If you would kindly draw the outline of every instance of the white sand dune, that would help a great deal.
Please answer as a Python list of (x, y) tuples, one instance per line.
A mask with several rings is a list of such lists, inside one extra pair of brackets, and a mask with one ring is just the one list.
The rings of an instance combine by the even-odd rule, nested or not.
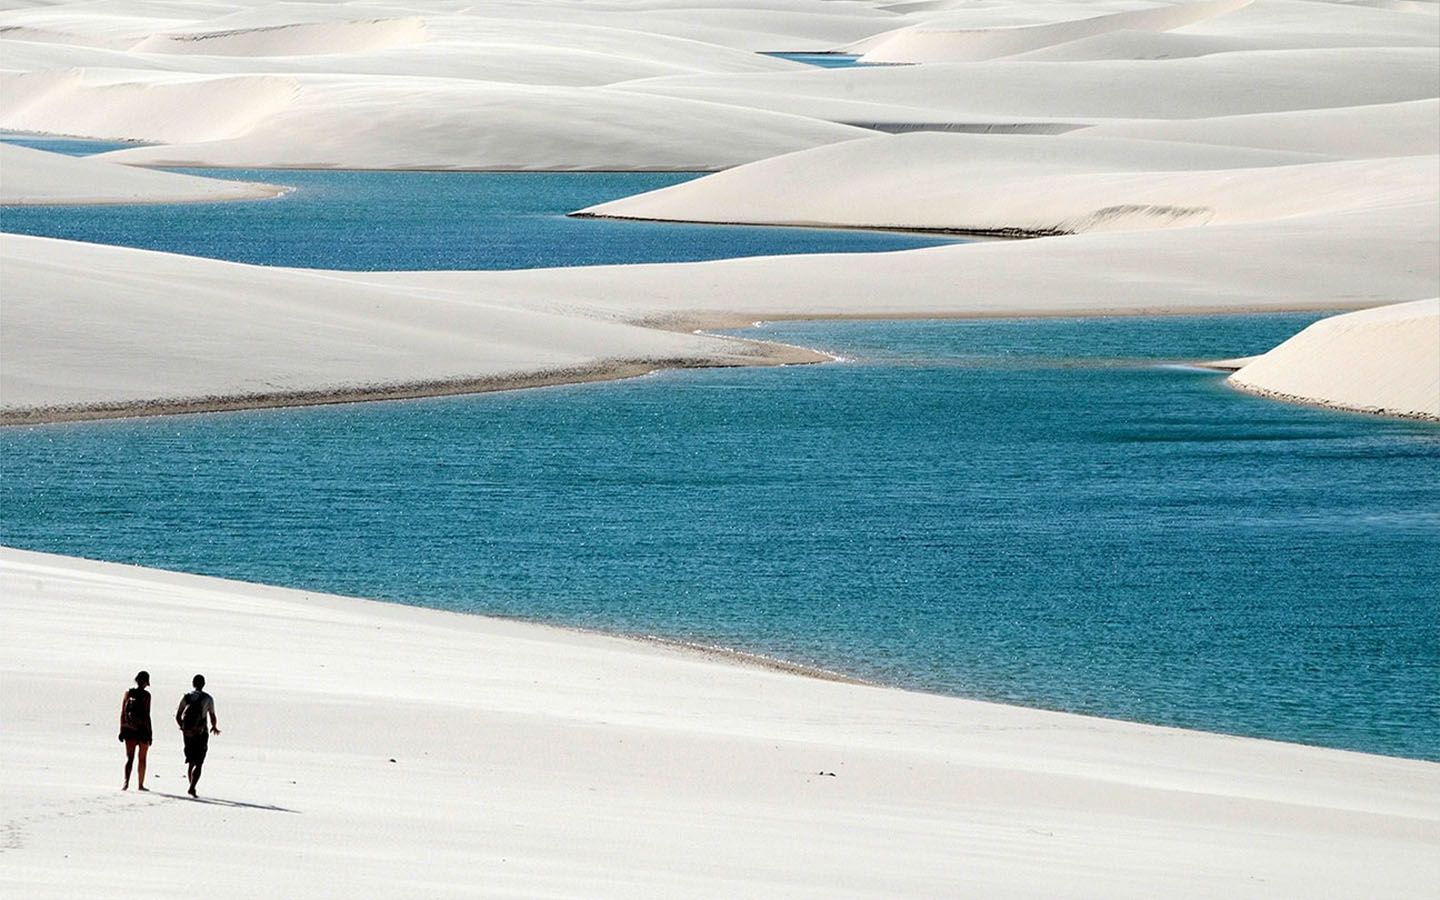
[(510, 302), (540, 309), (579, 309), (628, 321), (741, 324), (759, 319), (801, 317), (841, 318), (870, 317), (1126, 314), (1358, 308), (1432, 296), (1440, 290), (1440, 202), (1433, 200), (1406, 206), (1350, 209), (1268, 222), (1132, 232), (1105, 232), (1022, 241), (1000, 241), (890, 253), (740, 259), (702, 263), (495, 273), (366, 273), (365, 280), (465, 292), (494, 281)]
[(613, 27), (692, 40), (756, 52), (783, 51), (822, 51), (895, 26), (898, 17), (884, 9), (883, 4), (852, 0), (761, 0), (754, 2), (691, 0), (687, 2), (623, 3), (599, 7), (581, 2), (536, 4), (521, 2), (494, 11), (497, 16), (543, 21), (601, 21)]
[(169, 0), (129, 0), (105, 3), (87, 2), (29, 6), (0, 11), (0, 27), (19, 29), (42, 38), (125, 48), (158, 33), (206, 33), (421, 16), (428, 24), (449, 17), (542, 25), (591, 24), (751, 50), (819, 49), (896, 27), (905, 18), (866, 0), (729, 0), (721, 5), (707, 0), (663, 0), (615, 0), (602, 6), (582, 0), (552, 0), (543, 4), (519, 0), (499, 0), (479, 10), (465, 2), (397, 2), (350, 0), (342, 4), (309, 2), (215, 2), (203, 4), (174, 3)]
[[(215, 3), (202, 7), (163, 3), (127, 3), (105, 16), (92, 4), (0, 10), (0, 36), (16, 41), (50, 44), (53, 52), (63, 53), (65, 47), (96, 47), (131, 53), (138, 67), (169, 67), (163, 56), (172, 53), (218, 55), (242, 64), (242, 57), (264, 58), (276, 63), (291, 63), (296, 52), (322, 56), (372, 54), (415, 44), (473, 45), (476, 53), (503, 43), (536, 50), (546, 47), (665, 61), (667, 53), (653, 54), (654, 48), (689, 46), (690, 58), (668, 59), (704, 71), (707, 57), (722, 57), (744, 69), (785, 69), (795, 65), (755, 56), (754, 51), (821, 49), (890, 27), (903, 19), (867, 3), (830, 0), (778, 0), (772, 3), (611, 3), (601, 7), (588, 3), (491, 3), (480, 14), (469, 4), (400, 5), (349, 0), (342, 4), (280, 3), (253, 5)], [(47, 68), (42, 62), (19, 65), (6, 57), (6, 68)], [(456, 73), (431, 70), (413, 73), (450, 76)]]
[(88, 5), (0, 11), (4, 56), (0, 129), (175, 145), (173, 150), (143, 151), (125, 162), (230, 166), (443, 169), (713, 169), (865, 134), (849, 127), (793, 115), (608, 90), (603, 86), (677, 74), (787, 71), (801, 66), (749, 52), (793, 28), (802, 43), (852, 37), (874, 19), (889, 19), (866, 4), (781, 0), (731, 8), (626, 2), (597, 13), (591, 4), (494, 5), (481, 16), (466, 8), (373, 4), (180, 7), (159, 2), (118, 6), (132, 15), (98, 14)]
[(220, 167), (319, 167), (417, 169), (709, 169), (870, 134), (860, 129), (795, 116), (596, 88), (539, 87), (455, 79), (385, 78), (370, 76), (233, 76), (210, 78), (146, 72), (141, 80), (90, 80), (88, 72), (60, 71), (0, 77), (7, 101), (0, 113), (0, 126), (11, 130), (154, 142), (159, 145), (118, 151), (110, 158), (127, 164)]
[(814, 358), (766, 345), (715, 339), (495, 304), (480, 295), (456, 296), (354, 280), (349, 273), (258, 267), (115, 247), (6, 235), (0, 241), (5, 277), (4, 303), (0, 307), (0, 404), (6, 411), (73, 406), (161, 411), (178, 402), (187, 407), (219, 408), (238, 395), (249, 406), (303, 401), (323, 402), (335, 395), (405, 396), (636, 374), (659, 366), (748, 364)]
[(268, 198), (282, 193), (287, 189), (274, 185), (230, 181), (128, 167), (89, 158), (78, 158), (0, 143), (0, 205), (144, 203), (168, 203)]
[(939, 123), (1046, 120), (1098, 123), (1107, 119), (1182, 119), (1380, 104), (1433, 99), (1440, 76), (1440, 58), (1431, 47), (1387, 47), (1241, 52), (1174, 60), (1106, 60), (1057, 63), (998, 60), (982, 62), (725, 76), (684, 76), (629, 83), (625, 89), (773, 110), (838, 121), (858, 121), (859, 111), (892, 108), (894, 120)]
[(1257, 0), (1230, 13), (1202, 19), (1179, 30), (1187, 33), (1235, 37), (1264, 42), (1277, 49), (1283, 46), (1433, 46), (1440, 37), (1440, 21), (1433, 3), (1426, 9), (1378, 4), (1337, 2), (1310, 2), (1306, 0)]
[(1431, 43), (1422, 35), (1406, 35), (1400, 38), (1363, 31), (1339, 31), (1322, 36), (1306, 33), (1281, 34), (1266, 36), (1242, 33), (1218, 34), (1179, 32), (1148, 32), (1118, 31), (1013, 55), (1005, 58), (1016, 61), (1072, 62), (1111, 59), (1139, 59), (1162, 60), (1246, 51), (1276, 51), (1313, 49), (1318, 46), (1330, 48), (1402, 47), (1427, 46)]
[(44, 133), (113, 140), (154, 141), (214, 141), (240, 136), (294, 104), (301, 87), (291, 78), (269, 76), (205, 78), (190, 76), (164, 76), (147, 73), (99, 73), (76, 70), (56, 70), (37, 73), (0, 74), (0, 88), (6, 100), (0, 107), (0, 128), (14, 131)]
[[(15, 32), (0, 32), (0, 57), (8, 68), (20, 71), (41, 71), (59, 68), (134, 69), (220, 75), (318, 73), (464, 78), (487, 81), (567, 86), (600, 85), (642, 78), (711, 72), (758, 72), (794, 69), (798, 64), (714, 44), (617, 28), (573, 23), (426, 16), (424, 20), (426, 40), (344, 52), (324, 44), (315, 54), (278, 56), (214, 56), (103, 48), (81, 43), (43, 44), (20, 40), (4, 40)], [(293, 26), (310, 29), (353, 23), (323, 22)], [(286, 31), (290, 26), (261, 26), (267, 33)], [(140, 41), (169, 39), (167, 32)], [(291, 16), (299, 15), (298, 8), (286, 7)], [(208, 27), (219, 28), (222, 20), (213, 20)]]
[(998, 0), (903, 0), (895, 3), (885, 3), (884, 9), (902, 17), (901, 27), (871, 34), (844, 47), (848, 52), (863, 53), (912, 28), (929, 28), (935, 30), (966, 30), (983, 32), (1026, 29), (1035, 26), (1068, 24), (1093, 18), (1175, 5), (1144, 0), (1087, 0), (1083, 3), (1049, 0), (1033, 0), (1029, 2), (1005, 2)]
[(131, 52), (263, 57), (357, 53), (421, 43), (430, 38), (425, 20), (419, 17), (330, 22), (302, 23), (211, 31), (189, 31), (153, 34), (130, 48)]
[(862, 61), (869, 63), (912, 63), (978, 61), (1014, 55), (1118, 31), (1168, 31), (1229, 13), (1249, 5), (1254, 0), (1200, 0), (1195, 2), (1141, 9), (1038, 25), (991, 28), (946, 28), (931, 24), (907, 28), (879, 39), (869, 39), (852, 49), (863, 50)]
[(1327, 155), (1343, 158), (1376, 158), (1390, 156), (1422, 156), (1440, 153), (1440, 100), (1433, 99), (1389, 104), (1183, 120), (1139, 120), (1111, 122), (1072, 132), (1077, 137), (1126, 137), (1194, 144), (1215, 144)]
[(1299, 156), (1237, 148), (1067, 136), (908, 134), (833, 145), (758, 162), (664, 189), (591, 207), (582, 214), (624, 218), (767, 224), (915, 228), (984, 232), (1077, 233), (1102, 230), (1133, 230), (1261, 221), (1356, 206), (1407, 205), (1440, 194), (1440, 156), (1313, 163)]
[[(208, 896), (843, 896), (1128, 897), (1315, 897), (1424, 896), (1440, 876), (1440, 765), (1175, 730), (805, 678), (627, 641), (531, 625), (8, 550), (0, 550), (0, 650), (5, 852), (0, 887), (8, 896), (47, 897), (204, 894)], [(151, 671), (156, 733), (145, 794), (119, 792), (123, 752), (114, 737), (117, 699), (139, 667)], [(183, 798), (183, 760), (168, 714), (196, 671), (206, 673), (223, 733), (212, 738), (198, 803)]]
[[(15, 5), (0, 11), (0, 33), (7, 39), (44, 44), (90, 46), (126, 51), (147, 34), (170, 27), (180, 27), (190, 18), (169, 4), (84, 4), (79, 8), (74, 4), (53, 4)], [(4, 68), (12, 68), (7, 58)]]
[(953, 9), (921, 23), (857, 42), (847, 49), (862, 53), (866, 62), (895, 63), (958, 62), (1002, 58), (1060, 61), (1179, 58), (1237, 51), (1361, 47), (1430, 47), (1440, 36), (1434, 16), (1336, 3), (1319, 4), (1293, 0), (1205, 0), (1108, 12), (1079, 5), (1050, 7), (1050, 16), (1029, 21), (996, 23), (986, 10)]
[[(290, 105), (247, 127), (241, 135), (224, 137), (166, 135), (166, 144), (115, 151), (108, 158), (131, 165), (282, 168), (321, 167), (400, 169), (691, 170), (723, 167), (807, 147), (869, 135), (861, 129), (806, 118), (681, 99), (644, 96), (602, 88), (540, 87), (459, 80), (298, 75), (288, 80), (296, 86)], [(47, 131), (72, 131), (63, 120), (12, 126)], [(243, 80), (233, 78), (211, 82), (226, 87)], [(256, 75), (262, 85), (274, 79)]]
[(1228, 379), (1230, 384), (1255, 393), (1300, 402), (1440, 421), (1440, 300), (1435, 298), (1348, 313), (1318, 321), (1274, 349), (1247, 363)]

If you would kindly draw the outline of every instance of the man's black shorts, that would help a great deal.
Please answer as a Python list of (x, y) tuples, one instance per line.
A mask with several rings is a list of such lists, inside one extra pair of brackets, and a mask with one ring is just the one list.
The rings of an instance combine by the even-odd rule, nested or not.
[(183, 735), (185, 759), (188, 764), (203, 764), (208, 750), (208, 732), (202, 732), (197, 735)]

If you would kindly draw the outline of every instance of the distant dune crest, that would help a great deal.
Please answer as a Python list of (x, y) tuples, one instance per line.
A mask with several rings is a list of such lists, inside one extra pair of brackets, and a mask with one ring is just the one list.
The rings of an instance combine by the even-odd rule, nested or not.
[(368, 52), (420, 43), (430, 38), (424, 19), (417, 17), (314, 23), (302, 23), (206, 32), (183, 32), (152, 35), (129, 49), (133, 52), (267, 57), (274, 56), (321, 55)]

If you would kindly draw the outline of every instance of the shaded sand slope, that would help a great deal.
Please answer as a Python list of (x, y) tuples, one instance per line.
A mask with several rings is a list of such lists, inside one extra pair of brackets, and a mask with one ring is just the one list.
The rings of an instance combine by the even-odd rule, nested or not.
[[(958, 892), (990, 897), (1314, 897), (1422, 896), (1440, 875), (1440, 765), (1196, 733), (809, 679), (606, 637), (510, 622), (5, 550), (0, 552), (0, 648), (5, 852), (4, 893), (28, 897), (129, 896), (138, 882), (151, 895), (459, 896), (941, 896)], [(141, 665), (152, 673), (157, 739), (150, 758), (149, 796), (118, 791), (123, 755), (114, 737), (117, 697)], [(199, 803), (183, 799), (180, 741), (166, 718), (196, 670), (207, 674), (223, 734), (212, 739)]]
[(682, 99), (644, 97), (598, 88), (543, 87), (464, 80), (327, 75), (193, 77), (146, 73), (142, 81), (98, 82), (79, 72), (58, 71), (7, 78), (4, 127), (23, 131), (107, 135), (161, 143), (106, 154), (113, 161), (133, 164), (238, 167), (329, 167), (415, 169), (705, 169), (868, 134), (860, 129), (784, 114), (724, 107)]
[(78, 158), (0, 143), (0, 205), (127, 203), (162, 203), (251, 199), (272, 197), (286, 190), (278, 186), (201, 178), (187, 175), (133, 168), (87, 158)]
[(1266, 396), (1370, 412), (1440, 420), (1440, 301), (1434, 298), (1350, 313), (1317, 321), (1294, 337), (1242, 367), (1228, 379), (1233, 386)]
[(719, 340), (487, 303), (473, 291), (439, 296), (422, 288), (364, 284), (343, 273), (250, 266), (122, 248), (7, 235), (0, 240), (4, 269), (4, 303), (0, 307), (0, 401), (9, 420), (39, 406), (63, 417), (66, 407), (160, 413), (179, 403), (185, 408), (224, 407), (242, 396), (247, 406), (330, 400), (337, 392), (349, 397), (432, 394), (636, 374), (658, 366), (747, 364), (812, 360), (813, 355), (748, 342)]

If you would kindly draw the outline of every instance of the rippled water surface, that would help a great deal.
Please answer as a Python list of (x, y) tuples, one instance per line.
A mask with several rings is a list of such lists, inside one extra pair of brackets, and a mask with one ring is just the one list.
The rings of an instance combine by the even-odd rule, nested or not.
[(1314, 316), (1267, 316), (956, 322), (801, 323), (767, 326), (761, 334), (836, 351), (849, 362), (800, 368), (677, 372), (630, 381), (443, 399), (0, 430), (0, 534), (9, 545), (405, 602), (688, 639), (767, 653), (908, 687), (1154, 722), (1440, 760), (1440, 541), (1440, 428), (1263, 401), (1225, 389), (1221, 376), (1175, 363), (1258, 352), (1296, 331)]

